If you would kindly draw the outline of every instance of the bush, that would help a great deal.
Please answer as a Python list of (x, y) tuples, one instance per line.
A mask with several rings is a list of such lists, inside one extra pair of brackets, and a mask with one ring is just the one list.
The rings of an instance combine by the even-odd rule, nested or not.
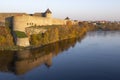
[(52, 27), (47, 27), (47, 31), (44, 33), (35, 34), (31, 35), (30, 40), (31, 45), (43, 45), (51, 43), (62, 40), (67, 39), (73, 38), (80, 37), (87, 32), (86, 28), (77, 26), (54, 26)]
[(11, 36), (10, 29), (8, 27), (4, 27), (0, 26), (0, 46), (3, 46), (1, 47), (6, 46), (12, 46), (14, 44), (12, 34)]

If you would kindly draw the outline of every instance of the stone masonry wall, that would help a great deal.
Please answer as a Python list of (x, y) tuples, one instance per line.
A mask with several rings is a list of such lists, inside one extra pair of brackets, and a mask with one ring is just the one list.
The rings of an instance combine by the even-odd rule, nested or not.
[(59, 19), (55, 19), (43, 17), (33, 16), (28, 16), (25, 15), (21, 16), (15, 16), (13, 19), (13, 30), (16, 31), (21, 31), (25, 32), (25, 28), (32, 26), (37, 26), (50, 25), (65, 25), (66, 23), (66, 21), (64, 20)]
[[(29, 27), (34, 26), (40, 26), (44, 25), (42, 26), (47, 25), (65, 25), (66, 23), (66, 21), (64, 20), (59, 19), (55, 19), (43, 17), (33, 16), (24, 15), (20, 16), (14, 16), (13, 19), (13, 31), (21, 31), (26, 33), (27, 35), (27, 32), (25, 31), (29, 31), (25, 29), (29, 29)], [(16, 43), (18, 44), (16, 45), (23, 46), (29, 46), (30, 45), (29, 40), (28, 38), (17, 38)], [(28, 32), (29, 34), (33, 34), (31, 33), (35, 34), (37, 32), (38, 33), (44, 30), (40, 30), (36, 29), (36, 31), (34, 28), (34, 32), (31, 28), (32, 32)]]
[(65, 25), (66, 24), (66, 20), (59, 19), (53, 18), (52, 21), (52, 25)]
[[(52, 18), (52, 14), (50, 13), (46, 13), (44, 17), (42, 13), (33, 14), (19, 13), (0, 13), (0, 25), (5, 26), (5, 23), (8, 22), (9, 26), (11, 29), (11, 30), (13, 33), (14, 38), (16, 45), (23, 46), (28, 46), (30, 45), (29, 40), (28, 38), (18, 38), (14, 36), (14, 31), (21, 31), (26, 33), (27, 34), (29, 33), (30, 35), (32, 34), (36, 34), (40, 32), (44, 32), (47, 30), (42, 29), (38, 30), (40, 29), (28, 28), (34, 26), (39, 26), (54, 25), (66, 25), (67, 21), (65, 20), (60, 19)], [(29, 31), (30, 31), (32, 32), (28, 32)], [(37, 16), (34, 16), (35, 15)], [(29, 30), (26, 30), (27, 29)]]
[(17, 40), (16, 45), (23, 46), (25, 47), (30, 46), (29, 40), (28, 36), (27, 38), (17, 38)]
[(48, 25), (52, 25), (52, 23), (51, 18), (47, 18), (34, 16), (26, 16), (22, 15), (24, 16), (15, 16), (13, 19), (13, 30), (16, 31), (21, 31), (25, 32), (25, 28), (32, 26), (37, 26)]
[(5, 23), (5, 19), (9, 17), (16, 16), (27, 15), (26, 13), (0, 13), (0, 22), (1, 22)]

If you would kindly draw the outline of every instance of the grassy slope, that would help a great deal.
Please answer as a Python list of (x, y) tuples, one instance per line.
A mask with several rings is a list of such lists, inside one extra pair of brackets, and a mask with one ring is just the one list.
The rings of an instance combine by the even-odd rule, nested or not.
[(24, 38), (28, 36), (23, 32), (19, 31), (15, 31), (16, 34), (18, 38)]

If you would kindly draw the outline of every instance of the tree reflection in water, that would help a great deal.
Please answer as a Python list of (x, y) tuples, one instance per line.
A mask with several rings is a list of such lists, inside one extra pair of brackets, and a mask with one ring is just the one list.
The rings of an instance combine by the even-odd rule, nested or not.
[(13, 51), (15, 52), (9, 51), (0, 51), (0, 71), (3, 72), (12, 72), (17, 75), (20, 75), (26, 73), (26, 72), (31, 70), (32, 69), (44, 64), (48, 67), (50, 67), (52, 64), (52, 58), (56, 56), (61, 53), (61, 52), (66, 51), (71, 47), (74, 47), (76, 43), (77, 42), (81, 42), (81, 40), (86, 36), (84, 35), (78, 38), (75, 38), (67, 40), (65, 40), (51, 44), (38, 48), (29, 50), (19, 51)]

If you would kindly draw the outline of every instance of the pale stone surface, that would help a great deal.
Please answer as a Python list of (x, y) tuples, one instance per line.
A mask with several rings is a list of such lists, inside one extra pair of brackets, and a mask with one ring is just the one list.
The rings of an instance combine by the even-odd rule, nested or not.
[(66, 20), (52, 18), (48, 18), (35, 16), (30, 16), (25, 15), (21, 16), (15, 16), (13, 19), (13, 30), (16, 31), (21, 31), (25, 32), (25, 28), (32, 26), (39, 26), (52, 25), (65, 25), (66, 24)]
[(27, 38), (17, 38), (17, 40), (16, 45), (25, 47), (30, 46), (29, 39)]
[(6, 18), (8, 18), (14, 16), (27, 15), (29, 14), (23, 13), (0, 13), (0, 22), (5, 22)]

